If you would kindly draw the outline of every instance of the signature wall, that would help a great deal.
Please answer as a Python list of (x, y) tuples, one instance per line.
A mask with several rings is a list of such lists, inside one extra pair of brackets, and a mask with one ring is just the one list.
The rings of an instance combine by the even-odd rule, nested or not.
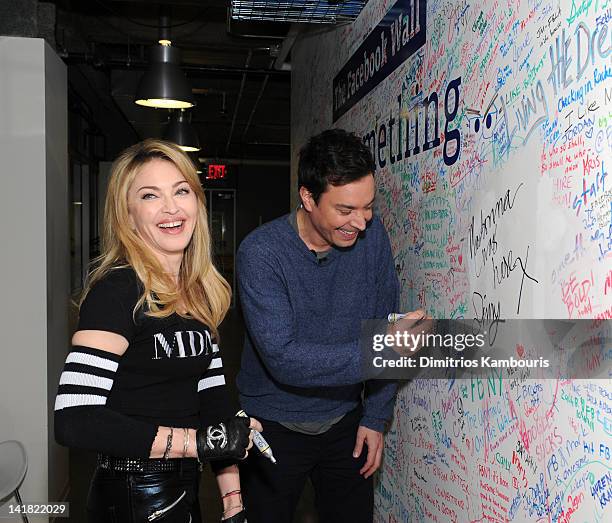
[[(481, 2), (446, 0), (414, 2), (371, 0), (354, 23), (335, 28), (317, 27), (301, 35), (292, 50), (292, 145), (294, 179), (297, 153), (309, 136), (331, 126), (353, 130), (370, 146), (377, 165), (377, 210), (389, 232), (401, 285), (404, 310), (422, 308), (439, 318), (470, 318), (485, 328), (500, 318), (612, 319), (612, 104), (612, 0), (500, 0)], [(595, 350), (586, 365), (609, 378), (593, 380), (547, 379), (522, 369), (502, 375), (493, 371), (483, 379), (413, 380), (400, 388), (394, 420), (386, 439), (384, 462), (376, 487), (376, 522), (509, 521), (598, 522), (612, 517), (612, 388), (610, 378), (612, 350), (601, 334), (602, 321), (592, 325)], [(426, 9), (424, 43), (344, 112), (335, 110), (359, 80), (359, 65), (342, 94), (334, 80), (364, 41), (385, 19), (387, 37), (379, 38), (380, 60), (392, 60), (399, 37), (417, 5)], [(516, 357), (538, 356), (538, 348), (517, 343)]]

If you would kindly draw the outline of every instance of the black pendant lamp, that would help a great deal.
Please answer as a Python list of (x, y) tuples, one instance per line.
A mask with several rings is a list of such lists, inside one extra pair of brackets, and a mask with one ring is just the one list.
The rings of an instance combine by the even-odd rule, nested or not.
[(158, 108), (174, 109), (189, 108), (196, 104), (189, 84), (184, 74), (180, 68), (180, 51), (169, 44), (165, 43), (151, 47), (149, 57), (150, 63), (149, 68), (141, 79), (136, 96), (135, 103), (144, 106)]
[(183, 150), (187, 152), (195, 152), (200, 150), (200, 144), (198, 135), (191, 123), (191, 114), (182, 109), (173, 112), (170, 118), (170, 121), (164, 135), (165, 140), (175, 143)]
[(180, 49), (171, 46), (170, 33), (170, 18), (166, 11), (160, 7), (159, 43), (149, 49), (149, 67), (141, 79), (136, 95), (135, 103), (142, 106), (158, 108), (175, 109), (183, 109), (193, 107), (195, 102), (190, 85), (180, 67)]

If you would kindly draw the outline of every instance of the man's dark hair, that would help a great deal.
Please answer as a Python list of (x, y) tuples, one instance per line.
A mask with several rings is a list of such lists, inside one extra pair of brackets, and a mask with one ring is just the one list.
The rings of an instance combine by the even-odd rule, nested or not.
[(328, 185), (340, 186), (348, 184), (375, 172), (375, 164), (369, 149), (358, 136), (341, 129), (329, 129), (311, 138), (301, 150), (299, 155), (298, 176), (298, 187), (304, 186), (311, 194), (317, 204), (321, 195), (326, 190)]

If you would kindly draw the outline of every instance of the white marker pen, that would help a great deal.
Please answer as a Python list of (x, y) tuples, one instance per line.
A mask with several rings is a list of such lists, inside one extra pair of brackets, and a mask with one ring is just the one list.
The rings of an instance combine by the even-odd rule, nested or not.
[[(253, 442), (260, 452), (266, 457), (272, 461), (275, 465), (277, 462), (273, 455), (271, 448), (260, 432), (256, 431), (255, 429), (251, 429), (253, 434)], [(242, 417), (249, 417), (244, 410), (240, 410), (235, 416)]]
[[(395, 323), (400, 320), (408, 316), (408, 314), (400, 313), (389, 313), (387, 319), (389, 324), (390, 323)], [(421, 321), (425, 318), (425, 314), (420, 318), (418, 318), (416, 322), (413, 326), (413, 327), (421, 323)]]

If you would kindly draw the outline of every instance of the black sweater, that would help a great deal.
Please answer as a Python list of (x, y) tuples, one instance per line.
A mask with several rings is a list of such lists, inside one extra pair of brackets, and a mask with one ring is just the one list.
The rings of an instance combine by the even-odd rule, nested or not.
[(174, 314), (164, 319), (150, 318), (141, 310), (133, 311), (144, 289), (131, 268), (115, 269), (93, 286), (81, 307), (78, 330), (97, 330), (113, 332), (126, 338), (130, 346), (121, 357), (107, 351), (85, 347), (72, 347), (61, 376), (55, 408), (55, 432), (57, 441), (63, 445), (93, 450), (120, 457), (148, 457), (159, 425), (198, 428), (219, 422), (234, 414), (239, 406), (228, 397), (219, 349), (212, 339), (209, 328), (201, 322)]

